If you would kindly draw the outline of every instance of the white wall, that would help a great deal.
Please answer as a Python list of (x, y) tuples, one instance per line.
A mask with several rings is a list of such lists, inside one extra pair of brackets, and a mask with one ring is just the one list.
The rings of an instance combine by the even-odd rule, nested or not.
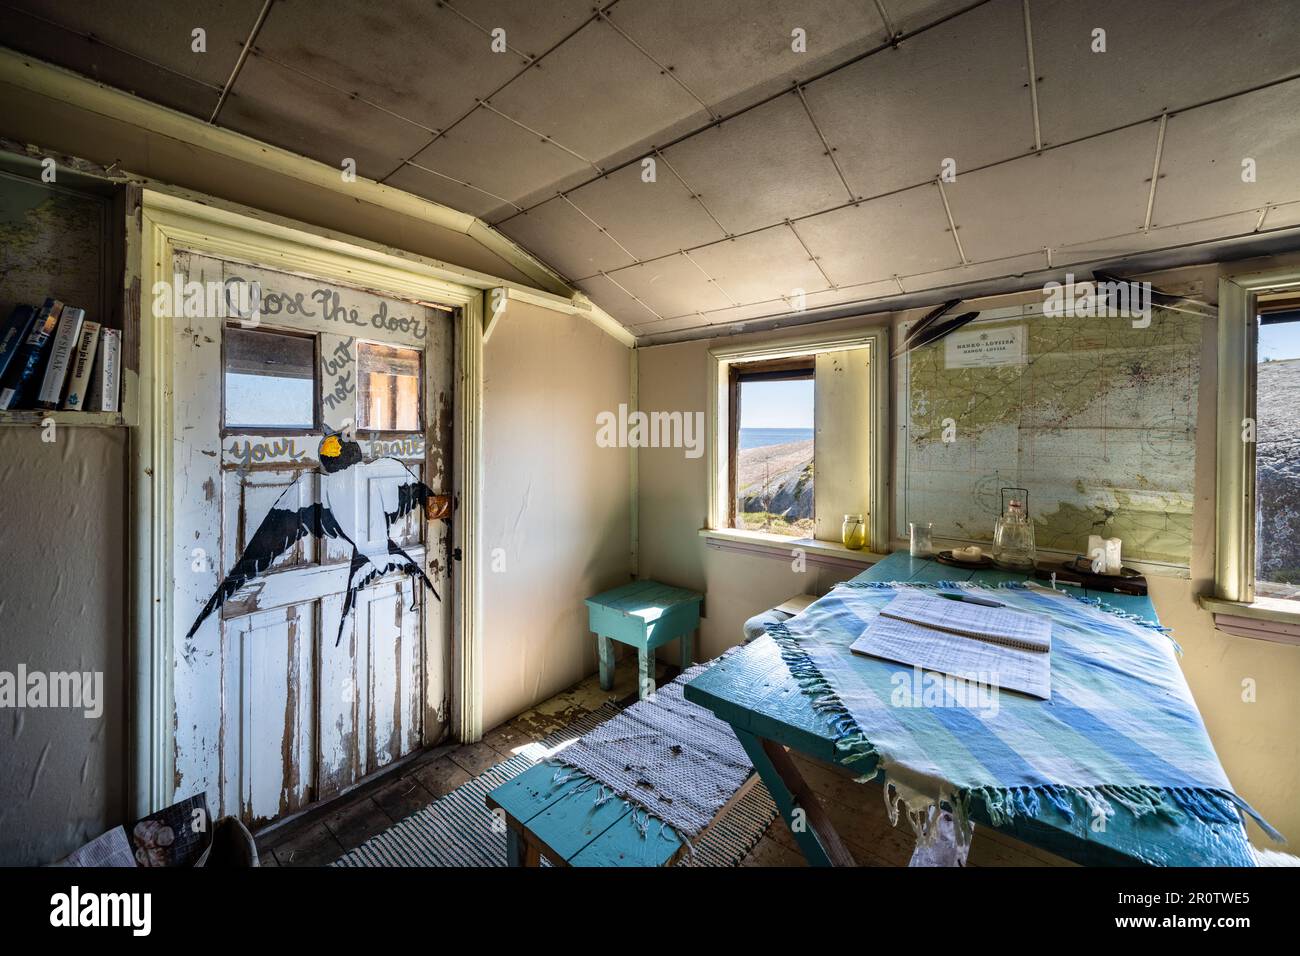
[(22, 664), (31, 672), (100, 672), (103, 676), (103, 713), (95, 720), (75, 709), (0, 709), (0, 865), (48, 863), (121, 821), (125, 809), (126, 751), (125, 644), (126, 594), (125, 590), (126, 434), (122, 429), (58, 428), (53, 443), (42, 442), (40, 428), (5, 427), (0, 429), (0, 525), (4, 556), (0, 569), (0, 668), (12, 674)]
[(588, 631), (584, 598), (630, 581), (630, 453), (625, 449), (596, 446), (596, 415), (629, 400), (631, 367), (629, 350), (582, 318), (511, 302), (484, 348), (484, 460), (483, 533), (481, 537), (484, 725), (486, 731), (595, 671), (595, 638)]

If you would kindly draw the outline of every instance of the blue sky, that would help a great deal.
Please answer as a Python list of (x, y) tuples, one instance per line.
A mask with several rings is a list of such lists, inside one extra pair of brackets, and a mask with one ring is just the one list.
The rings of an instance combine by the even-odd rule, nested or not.
[(813, 428), (813, 380), (806, 379), (793, 381), (753, 382), (744, 384), (740, 428)]
[(1259, 362), (1269, 358), (1274, 360), (1300, 358), (1300, 321), (1260, 327), (1257, 352)]

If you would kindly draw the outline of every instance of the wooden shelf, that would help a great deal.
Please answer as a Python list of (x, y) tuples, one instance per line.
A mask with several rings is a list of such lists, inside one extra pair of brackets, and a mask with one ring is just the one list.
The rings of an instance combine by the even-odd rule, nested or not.
[(15, 235), (4, 240), (8, 269), (0, 296), (0, 322), (7, 318), (15, 306), (22, 303), (37, 306), (49, 296), (85, 310), (86, 318), (121, 333), (119, 412), (82, 412), (36, 409), (0, 410), (0, 425), (38, 426), (51, 418), (57, 425), (88, 427), (122, 427), (134, 420), (135, 372), (138, 368), (140, 293), (138, 285), (140, 187), (66, 156), (57, 165), (57, 181), (44, 181), (43, 155), (31, 147), (0, 139), (0, 191), (22, 216), (13, 230)]
[(16, 410), (0, 410), (0, 426), (30, 426), (41, 427), (47, 419), (52, 419), (56, 425), (63, 425), (83, 427), (117, 427), (125, 424), (125, 419), (121, 412), (93, 412), (46, 409), (20, 409)]

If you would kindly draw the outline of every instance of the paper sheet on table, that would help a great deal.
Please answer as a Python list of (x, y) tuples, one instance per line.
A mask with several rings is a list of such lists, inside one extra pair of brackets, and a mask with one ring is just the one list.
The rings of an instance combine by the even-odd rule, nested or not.
[(1051, 698), (1050, 661), (1050, 621), (1044, 617), (1001, 608), (990, 608), (958, 601), (907, 595), (887, 605), (850, 648), (853, 652), (947, 674), (957, 678), (1002, 689), (1022, 692), (1046, 700)]

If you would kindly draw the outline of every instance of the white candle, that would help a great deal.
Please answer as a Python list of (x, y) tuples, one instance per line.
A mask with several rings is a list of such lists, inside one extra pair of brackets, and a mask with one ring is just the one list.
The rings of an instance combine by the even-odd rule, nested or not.
[(1098, 574), (1106, 573), (1106, 552), (1102, 537), (1098, 535), (1089, 535), (1086, 554), (1090, 561), (1092, 572)]
[(1122, 566), (1121, 559), (1121, 539), (1117, 537), (1112, 537), (1105, 540), (1106, 574), (1117, 575), (1121, 573)]

